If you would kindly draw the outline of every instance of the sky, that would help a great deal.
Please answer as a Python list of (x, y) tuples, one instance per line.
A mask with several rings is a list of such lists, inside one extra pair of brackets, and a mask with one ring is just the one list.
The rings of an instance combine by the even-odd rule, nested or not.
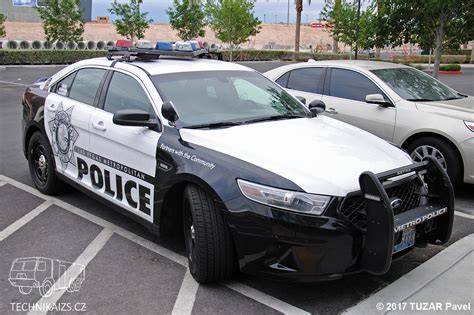
[[(254, 8), (255, 14), (262, 22), (273, 23), (287, 22), (288, 0), (257, 0)], [(168, 22), (168, 18), (166, 14), (166, 9), (171, 6), (173, 0), (143, 0), (141, 10), (145, 12), (149, 12), (149, 16), (156, 22)], [(302, 15), (302, 23), (310, 22), (319, 19), (320, 12), (324, 6), (324, 0), (312, 0), (310, 5), (308, 5), (307, 0), (304, 0), (304, 9)], [(107, 10), (110, 6), (111, 0), (92, 0), (93, 5), (92, 14), (92, 20), (97, 16), (107, 15), (111, 16)], [(294, 0), (290, 0), (290, 23), (295, 23), (296, 14)]]

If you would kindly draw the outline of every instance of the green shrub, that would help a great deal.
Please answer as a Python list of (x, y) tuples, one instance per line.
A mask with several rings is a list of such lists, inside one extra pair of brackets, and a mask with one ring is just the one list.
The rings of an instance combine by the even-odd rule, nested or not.
[(3, 65), (28, 64), (26, 65), (43, 64), (70, 64), (80, 60), (98, 57), (102, 57), (106, 55), (106, 51), (84, 50), (16, 50), (0, 49), (0, 64)]
[[(413, 63), (428, 63), (429, 59), (429, 56), (425, 55), (419, 55), (415, 56), (409, 56), (405, 57), (399, 56), (394, 56), (392, 60), (393, 62), (400, 63), (406, 62)], [(441, 58), (441, 63), (450, 64), (458, 64), (465, 63), (467, 59), (465, 55), (442, 55)], [(431, 63), (434, 63), (434, 56), (431, 56)]]
[(458, 64), (449, 64), (445, 65), (441, 65), (439, 70), (442, 71), (459, 71), (461, 70), (461, 66)]
[[(316, 52), (315, 53), (307, 52), (296, 52), (284, 50), (237, 50), (233, 52), (232, 57), (233, 61), (259, 61), (282, 60), (287, 60), (306, 61), (309, 59), (319, 60), (350, 59), (349, 54), (320, 53)], [(224, 61), (225, 60), (229, 60), (230, 55), (230, 51), (222, 51)], [(359, 55), (359, 59), (368, 59), (368, 55)]]
[(449, 49), (447, 50), (443, 50), (443, 54), (450, 55), (461, 55), (470, 56), (472, 50), (470, 49), (459, 49), (457, 50), (453, 49)]

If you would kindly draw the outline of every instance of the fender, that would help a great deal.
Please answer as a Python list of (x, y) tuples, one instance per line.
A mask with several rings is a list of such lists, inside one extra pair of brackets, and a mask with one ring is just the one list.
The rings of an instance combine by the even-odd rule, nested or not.
[(47, 91), (40, 89), (37, 85), (33, 85), (26, 88), (22, 101), (23, 113), (22, 112), (23, 120), (22, 118), (23, 141), (23, 151), (26, 159), (27, 157), (27, 152), (28, 142), (30, 137), (34, 131), (39, 130), (45, 135), (46, 135), (44, 127), (44, 106), (45, 100), (49, 93)]

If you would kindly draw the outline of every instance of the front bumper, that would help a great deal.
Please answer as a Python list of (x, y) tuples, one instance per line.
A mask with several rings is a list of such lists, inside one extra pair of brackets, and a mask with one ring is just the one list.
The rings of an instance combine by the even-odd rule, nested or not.
[[(359, 179), (361, 189), (360, 193), (364, 200), (366, 215), (366, 228), (362, 230), (353, 225), (337, 211), (342, 199), (334, 199), (323, 216), (310, 216), (271, 208), (251, 201), (242, 196), (229, 201), (226, 205), (228, 210), (227, 219), (234, 237), (239, 264), (241, 271), (252, 274), (262, 274), (273, 278), (294, 281), (313, 281), (337, 279), (345, 275), (364, 271), (373, 274), (384, 274), (389, 270), (392, 260), (410, 251), (413, 246), (393, 255), (395, 237), (401, 230), (415, 226), (416, 232), (415, 246), (424, 246), (428, 244), (442, 244), (448, 241), (451, 233), (454, 211), (454, 193), (449, 179), (437, 161), (429, 159), (422, 162), (376, 175), (370, 172), (364, 172)], [(423, 193), (424, 204), (396, 215), (383, 184), (389, 179), (406, 173), (415, 173), (419, 176), (423, 176), (427, 187)]]

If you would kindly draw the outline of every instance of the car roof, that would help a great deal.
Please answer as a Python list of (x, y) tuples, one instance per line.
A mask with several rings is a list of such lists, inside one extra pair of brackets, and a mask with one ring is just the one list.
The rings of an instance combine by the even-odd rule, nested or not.
[[(210, 59), (192, 58), (179, 58), (161, 57), (157, 60), (147, 61), (139, 60), (123, 63), (128, 64), (135, 65), (147, 71), (151, 75), (155, 75), (171, 73), (189, 72), (196, 71), (254, 71), (253, 69), (234, 63)], [(112, 62), (104, 57), (100, 58), (89, 59), (78, 62), (78, 65), (95, 65), (110, 66)], [(120, 68), (119, 63), (115, 66)]]
[(315, 65), (334, 66), (338, 66), (352, 68), (357, 68), (363, 70), (389, 69), (394, 68), (410, 68), (407, 66), (402, 64), (398, 64), (389, 62), (378, 61), (362, 60), (336, 60), (314, 61), (310, 60), (305, 63), (300, 63), (297, 65)]

